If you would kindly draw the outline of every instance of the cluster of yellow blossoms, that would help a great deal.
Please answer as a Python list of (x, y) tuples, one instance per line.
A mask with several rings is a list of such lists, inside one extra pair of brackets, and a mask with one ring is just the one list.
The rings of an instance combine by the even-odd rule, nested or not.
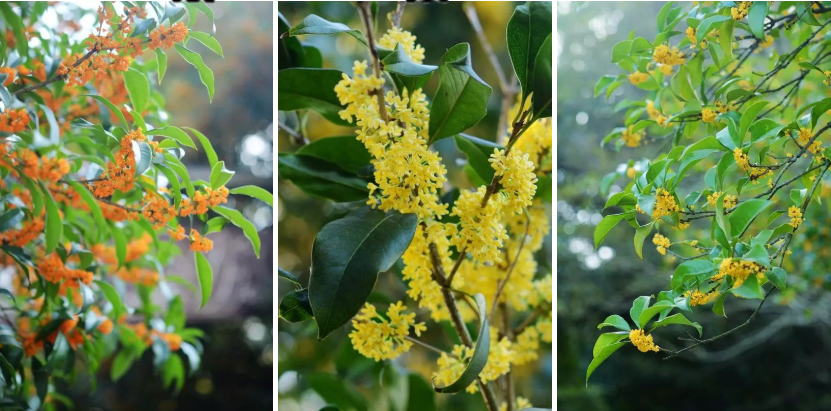
[(717, 115), (716, 111), (713, 110), (708, 108), (704, 108), (706, 109), (703, 109), (701, 114), (702, 118), (702, 121), (706, 123), (712, 123), (716, 120)]
[(802, 212), (800, 208), (796, 206), (791, 206), (788, 210), (788, 215), (790, 219), (790, 225), (794, 227), (794, 229), (798, 228), (802, 223), (804, 221)]
[(629, 338), (632, 343), (639, 351), (643, 352), (647, 352), (652, 351), (657, 352), (661, 349), (656, 345), (654, 344), (652, 335), (646, 335), (642, 329), (636, 329), (629, 332)]
[(679, 207), (674, 196), (668, 191), (662, 188), (658, 188), (656, 191), (656, 201), (653, 210), (652, 217), (655, 219), (659, 219), (665, 216), (669, 216), (674, 212), (679, 212)]
[(662, 255), (666, 255), (667, 250), (671, 244), (670, 240), (666, 237), (660, 234), (656, 234), (653, 238), (653, 242), (657, 247), (657, 251)]
[(628, 79), (632, 85), (637, 85), (647, 81), (649, 77), (648, 73), (640, 72), (632, 72), (628, 77)]
[(750, 1), (741, 1), (743, 2), (738, 2), (737, 7), (731, 7), (731, 15), (734, 20), (738, 21), (744, 19), (747, 15), (751, 6), (752, 2)]
[(719, 297), (720, 293), (715, 289), (711, 291), (706, 293), (699, 290), (694, 290), (688, 291), (684, 293), (684, 297), (689, 298), (689, 302), (690, 306), (694, 306), (705, 305)]
[(505, 150), (494, 149), (494, 153), (490, 157), (489, 161), (494, 171), (495, 176), (500, 177), (499, 182), (502, 188), (501, 192), (503, 201), (504, 212), (508, 214), (520, 214), (524, 209), (532, 204), (532, 200), (536, 192), (536, 185), (537, 179), (534, 173), (534, 163), (530, 161), (528, 153), (523, 153), (518, 150), (512, 150), (506, 157)]
[[(734, 159), (736, 163), (741, 171), (747, 173), (751, 181), (755, 181), (766, 176), (770, 177), (774, 174), (773, 169), (764, 167), (755, 167), (750, 164), (749, 156), (743, 152), (741, 148), (736, 147), (733, 152)], [(768, 182), (772, 186), (772, 180)]]
[(418, 337), (426, 329), (425, 323), (415, 323), (415, 313), (401, 314), (407, 309), (400, 301), (388, 307), (387, 314), (388, 320), (377, 313), (375, 306), (367, 303), (353, 320), (354, 329), (349, 335), (353, 346), (360, 354), (378, 361), (395, 358), (409, 350), (413, 343), (407, 339), (411, 326)]
[(422, 63), (424, 59), (424, 48), (416, 43), (416, 37), (409, 32), (398, 27), (391, 27), (378, 41), (378, 46), (391, 50), (395, 48), (396, 44), (400, 44), (402, 48), (411, 60), (418, 64)]
[(637, 147), (641, 145), (645, 139), (643, 131), (633, 131), (635, 125), (630, 125), (628, 128), (622, 131), (621, 139), (627, 147)]
[(686, 60), (683, 54), (675, 47), (670, 48), (668, 45), (660, 45), (655, 48), (653, 54), (653, 61), (660, 64), (672, 66), (684, 64)]
[[(723, 208), (726, 210), (732, 208), (736, 206), (738, 202), (737, 196), (732, 195), (724, 195), (723, 202)], [(715, 207), (717, 203), (718, 198), (722, 196), (724, 192), (715, 192), (709, 195), (707, 198), (708, 203), (712, 206)]]
[(727, 258), (721, 261), (718, 273), (712, 277), (712, 280), (717, 281), (721, 281), (728, 276), (733, 278), (734, 283), (733, 288), (740, 287), (750, 275), (755, 275), (760, 278), (763, 276), (765, 269), (762, 265), (754, 262), (742, 260), (736, 260), (731, 258)]

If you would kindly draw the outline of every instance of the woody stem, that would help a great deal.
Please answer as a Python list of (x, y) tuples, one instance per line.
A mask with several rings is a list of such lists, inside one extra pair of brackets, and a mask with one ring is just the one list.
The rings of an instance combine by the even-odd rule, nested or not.
[[(364, 27), (368, 45), (372, 59), (373, 74), (378, 78), (382, 78), (382, 73), (380, 59), (378, 52), (375, 46), (373, 31), (372, 16), (369, 2), (359, 2), (359, 9)], [(373, 92), (376, 96), (379, 114), (384, 121), (388, 121), (385, 105), (383, 88), (382, 88)]]

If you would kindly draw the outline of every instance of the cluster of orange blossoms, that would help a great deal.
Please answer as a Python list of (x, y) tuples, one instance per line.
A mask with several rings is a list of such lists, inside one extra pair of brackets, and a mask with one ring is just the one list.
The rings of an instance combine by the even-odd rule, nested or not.
[(146, 143), (147, 139), (140, 129), (135, 129), (122, 138), (119, 151), (114, 155), (115, 161), (108, 164), (108, 178), (95, 182), (95, 184), (88, 184), (87, 188), (92, 192), (95, 197), (103, 198), (112, 196), (116, 190), (123, 192), (131, 191), (134, 185), (136, 168), (136, 161), (132, 145), (133, 141)]
[(153, 340), (152, 337), (154, 336), (167, 343), (172, 351), (177, 351), (181, 348), (182, 339), (179, 335), (171, 333), (162, 333), (155, 330), (148, 330), (146, 325), (143, 323), (138, 323), (134, 325), (127, 325), (127, 327), (132, 329), (138, 338), (145, 343), (146, 347), (152, 345)]
[(167, 27), (163, 25), (151, 32), (149, 36), (150, 40), (149, 48), (154, 50), (160, 47), (166, 49), (173, 47), (175, 43), (183, 42), (188, 33), (188, 28), (181, 22), (179, 22)]
[(174, 206), (168, 202), (168, 200), (159, 195), (153, 194), (149, 194), (144, 198), (142, 210), (142, 215), (152, 224), (155, 229), (159, 229), (165, 226), (167, 222), (174, 218), (177, 214)]
[(10, 109), (3, 113), (0, 113), (0, 132), (12, 133), (24, 131), (31, 120), (27, 111), (23, 108), (16, 110)]
[(182, 199), (179, 216), (186, 217), (192, 214), (197, 214), (197, 215), (206, 213), (210, 207), (214, 207), (227, 202), (227, 197), (229, 192), (225, 185), (216, 190), (206, 188), (204, 193), (199, 191), (195, 192), (192, 199)]
[(206, 252), (211, 251), (213, 246), (213, 242), (209, 239), (203, 236), (197, 231), (192, 229), (191, 231), (190, 238), (191, 242), (190, 246), (190, 250), (197, 252)]
[(75, 281), (79, 281), (85, 284), (91, 284), (94, 275), (89, 271), (78, 269), (74, 269), (66, 267), (60, 256), (54, 252), (42, 258), (38, 265), (38, 270), (45, 280), (54, 283), (58, 283), (62, 280)]
[(155, 286), (159, 280), (159, 273), (153, 270), (136, 267), (126, 268), (128, 267), (120, 267), (115, 274), (125, 282), (133, 284), (138, 284), (150, 287)]

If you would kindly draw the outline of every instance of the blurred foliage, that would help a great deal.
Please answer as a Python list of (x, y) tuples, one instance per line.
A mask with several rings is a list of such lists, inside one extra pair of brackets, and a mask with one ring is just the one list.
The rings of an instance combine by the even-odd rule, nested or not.
[[(831, 365), (818, 360), (831, 344), (827, 299), (820, 290), (810, 290), (785, 306), (780, 298), (772, 298), (754, 322), (735, 334), (665, 361), (658, 355), (642, 355), (632, 347), (625, 347), (599, 368), (586, 389), (585, 373), (592, 356), (592, 346), (599, 332), (595, 326), (611, 313), (627, 314), (633, 299), (649, 290), (664, 289), (675, 263), (661, 257), (649, 243), (644, 250), (644, 262), (635, 254), (630, 230), (613, 230), (599, 249), (595, 251), (591, 237), (607, 198), (600, 194), (601, 177), (632, 157), (632, 151), (617, 152), (599, 147), (603, 136), (620, 124), (620, 115), (612, 111), (625, 92), (630, 99), (642, 98), (647, 94), (630, 86), (616, 89), (608, 100), (593, 96), (592, 86), (604, 74), (620, 72), (610, 61), (612, 47), (630, 33), (651, 38), (656, 31), (655, 17), (664, 3), (581, 3), (563, 2), (558, 4), (558, 137), (558, 215), (557, 238), (558, 270), (558, 380), (558, 410), (695, 410), (715, 408), (731, 410), (766, 410), (787, 407), (801, 410), (826, 409), (831, 405), (831, 396), (826, 388), (831, 380)], [(705, 311), (689, 316), (714, 335), (741, 324), (759, 302), (733, 300), (726, 319)], [(674, 349), (689, 344), (675, 337), (687, 337), (680, 330), (663, 334), (656, 342), (663, 347)], [(822, 271), (821, 260), (795, 249), (793, 257)], [(653, 159), (662, 147), (658, 143), (638, 148), (637, 155)], [(612, 193), (624, 187), (612, 186)]]

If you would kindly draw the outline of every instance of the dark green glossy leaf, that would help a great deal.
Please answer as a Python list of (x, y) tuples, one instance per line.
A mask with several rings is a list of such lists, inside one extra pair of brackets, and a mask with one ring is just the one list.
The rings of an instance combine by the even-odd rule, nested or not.
[(439, 68), (440, 84), (433, 99), (433, 103), (430, 110), (429, 139), (429, 144), (452, 135), (460, 133), (475, 125), (485, 116), (487, 103), (492, 90), (473, 70), (471, 63), (469, 43), (461, 43), (449, 49), (442, 58)]
[(552, 54), (552, 38), (550, 34), (541, 47), (537, 55), (533, 73), (534, 81), (532, 91), (533, 91), (532, 102), (532, 119), (545, 118), (550, 118), (552, 115), (552, 69), (553, 65)]
[(347, 202), (367, 199), (369, 191), (367, 187), (367, 181), (347, 172), (331, 163), (310, 157), (279, 153), (278, 158), (278, 177), (291, 181), (307, 194), (339, 202)]
[(650, 329), (650, 332), (655, 329), (663, 326), (670, 325), (685, 325), (693, 327), (699, 332), (699, 336), (703, 335), (702, 334), (702, 327), (698, 323), (692, 322), (686, 318), (683, 314), (678, 313), (657, 321), (655, 321)]
[(288, 36), (309, 35), (335, 35), (343, 33), (348, 34), (354, 37), (363, 45), (368, 47), (366, 39), (361, 31), (357, 29), (353, 29), (346, 25), (341, 23), (336, 23), (328, 21), (312, 13), (297, 25), (291, 28), (288, 32)]
[(601, 329), (605, 327), (610, 326), (617, 328), (624, 331), (629, 331), (630, 327), (624, 318), (618, 315), (609, 315), (604, 321), (604, 322), (598, 325), (598, 329)]
[(328, 69), (298, 68), (290, 68), (278, 72), (278, 88), (277, 92), (278, 110), (285, 111), (305, 110), (309, 109), (319, 113), (331, 122), (341, 125), (351, 125), (348, 121), (341, 119), (338, 112), (344, 109), (339, 100), (334, 90), (336, 85), (343, 79), (343, 74), (340, 70)]
[(22, 221), (25, 216), (25, 214), (21, 208), (15, 208), (13, 209), (7, 210), (0, 214), (0, 232), (4, 232), (14, 228), (18, 224)]
[(396, 43), (396, 47), (383, 61), (384, 71), (391, 73), (394, 81), (400, 92), (406, 89), (411, 93), (415, 90), (423, 87), (429, 79), (433, 72), (438, 68), (437, 66), (425, 65), (416, 63), (411, 60), (402, 48), (400, 43)]
[(278, 70), (282, 70), (293, 67), (301, 67), (305, 66), (304, 62), (305, 54), (303, 47), (298, 39), (293, 37), (289, 37), (288, 34), (290, 27), (285, 17), (278, 10), (278, 34), (280, 35), (278, 45)]
[(762, 199), (751, 199), (742, 202), (729, 215), (730, 228), (732, 236), (737, 238), (758, 215), (771, 204), (771, 201)]
[(293, 290), (284, 296), (279, 305), (279, 317), (286, 321), (293, 323), (297, 322), (301, 322), (313, 319), (314, 317), (310, 303), (309, 302), (308, 289), (301, 289), (297, 290)]
[(586, 377), (586, 385), (588, 385), (588, 381), (590, 376), (600, 364), (601, 364), (612, 354), (620, 348), (629, 342), (620, 342), (613, 344), (609, 345), (602, 349), (599, 354), (594, 357), (589, 366), (587, 370)]
[(493, 179), (494, 170), (489, 161), (490, 155), (494, 153), (494, 150), (502, 150), (505, 148), (498, 144), (471, 136), (463, 134), (455, 135), (454, 138), (457, 148), (465, 154), (468, 160), (468, 163), (482, 180), (488, 183)]
[(371, 157), (369, 152), (364, 145), (354, 136), (345, 136), (321, 138), (301, 147), (295, 154), (314, 157), (334, 164), (344, 169), (353, 173), (357, 173), (366, 167), (370, 164)]
[(524, 5), (517, 6), (507, 25), (507, 45), (513, 66), (523, 92), (523, 97), (527, 97), (533, 89), (535, 65), (537, 55), (548, 37), (552, 34), (552, 2), (540, 1), (542, 2), (529, 2)]
[(394, 210), (386, 213), (366, 206), (351, 213), (345, 217), (326, 224), (316, 236), (312, 251), (312, 271), (309, 286), (310, 300), (319, 330), (318, 338), (323, 339), (334, 330), (347, 323), (363, 306), (374, 286), (379, 273), (390, 269), (408, 247), (415, 233), (418, 218), (413, 214), (401, 214)]

